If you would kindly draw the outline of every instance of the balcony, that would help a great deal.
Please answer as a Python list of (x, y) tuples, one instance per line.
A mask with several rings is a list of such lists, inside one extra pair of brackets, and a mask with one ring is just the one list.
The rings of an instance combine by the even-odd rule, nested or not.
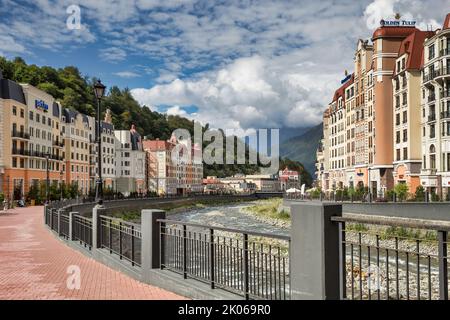
[(434, 102), (436, 99), (435, 94), (430, 94), (428, 97), (427, 102), (428, 100), (428, 103)]
[(437, 173), (437, 169), (422, 169), (421, 172), (422, 175), (436, 175)]
[(441, 119), (443, 119), (450, 118), (450, 110), (445, 111), (441, 112)]
[(436, 121), (436, 114), (430, 114), (428, 117), (428, 122)]
[(53, 141), (53, 146), (59, 147), (63, 148), (65, 144), (63, 143), (65, 142)]
[(450, 48), (445, 48), (447, 49), (443, 49), (440, 51), (440, 55), (441, 57), (443, 56), (450, 55)]
[(15, 155), (29, 156), (30, 154), (29, 150), (25, 149), (12, 148), (12, 154)]
[(15, 138), (19, 138), (28, 140), (30, 139), (30, 135), (29, 134), (22, 131), (17, 131), (13, 130), (11, 134), (12, 137)]

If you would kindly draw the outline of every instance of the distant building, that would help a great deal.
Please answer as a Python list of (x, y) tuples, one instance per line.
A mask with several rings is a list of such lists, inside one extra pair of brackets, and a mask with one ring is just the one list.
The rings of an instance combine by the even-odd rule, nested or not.
[(177, 141), (176, 137), (172, 136), (170, 140), (166, 141), (156, 140), (144, 140), (143, 143), (146, 154), (146, 179), (148, 187), (150, 191), (155, 191), (159, 194), (175, 194), (182, 195), (192, 193), (199, 193), (203, 192), (203, 186), (202, 182), (203, 176), (203, 165), (198, 146), (191, 145), (189, 141)]
[(280, 181), (276, 175), (246, 175), (245, 179), (247, 183), (253, 183), (255, 186), (257, 191), (266, 192), (278, 192), (282, 190)]
[(299, 171), (289, 170), (289, 168), (285, 168), (284, 170), (280, 170), (279, 173), (280, 186), (282, 191), (284, 191), (293, 188), (300, 189), (301, 185), (301, 180)]
[(146, 191), (145, 176), (145, 159), (146, 155), (144, 151), (140, 134), (136, 130), (134, 123), (129, 130), (114, 130), (115, 140), (116, 182), (116, 190), (128, 196), (131, 192), (143, 193)]

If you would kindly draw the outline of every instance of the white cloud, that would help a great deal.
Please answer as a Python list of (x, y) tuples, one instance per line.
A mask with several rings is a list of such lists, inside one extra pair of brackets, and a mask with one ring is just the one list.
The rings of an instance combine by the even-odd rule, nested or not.
[(108, 48), (100, 50), (99, 55), (99, 56), (102, 60), (107, 61), (113, 63), (117, 63), (117, 62), (125, 60), (126, 56), (127, 56), (126, 51), (120, 48), (114, 47), (110, 47), (112, 48)]
[[(417, 19), (419, 27), (426, 29), (427, 25), (441, 26), (449, 0), (367, 0), (279, 1), (263, 0), (253, 3), (231, 0), (219, 2), (188, 0), (126, 0), (98, 1), (80, 0), (83, 29), (74, 34), (65, 28), (66, 8), (73, 0), (48, 0), (30, 1), (28, 6), (8, 0), (3, 0), (0, 10), (0, 34), (10, 45), (2, 46), (0, 50), (15, 50), (19, 52), (39, 48), (64, 49), (68, 46), (83, 46), (100, 38), (111, 47), (101, 49), (99, 54), (106, 61), (114, 63), (123, 62), (130, 58), (139, 58), (140, 69), (129, 66), (125, 69), (145, 74), (157, 85), (150, 88), (137, 88), (131, 91), (137, 99), (153, 108), (161, 104), (173, 106), (167, 112), (189, 116), (183, 106), (196, 105), (199, 109), (195, 117), (216, 127), (230, 128), (273, 127), (302, 127), (320, 122), (322, 112), (338, 86), (345, 70), (352, 71), (355, 46), (359, 38), (368, 39), (381, 18), (391, 18), (398, 11), (406, 19)], [(128, 77), (135, 76), (135, 72), (123, 71), (116, 76)]]
[(132, 78), (139, 77), (141, 76), (137, 73), (130, 71), (120, 71), (122, 72), (117, 72), (113, 74), (116, 75), (122, 78)]

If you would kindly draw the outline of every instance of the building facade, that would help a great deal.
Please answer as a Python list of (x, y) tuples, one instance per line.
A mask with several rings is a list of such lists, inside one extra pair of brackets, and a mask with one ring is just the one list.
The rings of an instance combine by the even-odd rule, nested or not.
[(437, 31), (434, 35), (426, 39), (424, 44), (422, 78), (422, 152), (423, 156), (422, 161), (422, 168), (420, 176), (420, 182), (429, 192), (434, 192), (445, 199), (449, 193), (450, 183), (450, 66), (450, 13), (446, 18), (442, 29)]
[(414, 27), (390, 26), (383, 25), (374, 32), (371, 42), (359, 40), (354, 58), (354, 73), (343, 81), (323, 115), (324, 133), (318, 150), (316, 167), (317, 183), (326, 193), (346, 187), (366, 187), (374, 197), (382, 197), (398, 183), (405, 183), (413, 194), (419, 185), (444, 197), (449, 193), (450, 183), (450, 134), (449, 114), (450, 106), (450, 59), (449, 55), (450, 41), (450, 13), (446, 18), (442, 29), (437, 31), (422, 31)]
[(146, 155), (143, 146), (141, 136), (136, 130), (135, 125), (132, 125), (130, 130), (114, 130), (115, 140), (115, 161), (116, 183), (116, 190), (127, 196), (131, 193), (137, 193), (141, 194), (146, 192), (145, 175), (145, 167)]

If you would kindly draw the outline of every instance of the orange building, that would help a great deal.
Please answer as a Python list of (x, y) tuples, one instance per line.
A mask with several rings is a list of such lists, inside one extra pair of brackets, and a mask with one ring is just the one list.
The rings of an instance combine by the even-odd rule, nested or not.
[(61, 150), (61, 141), (58, 131), (60, 125), (61, 107), (50, 95), (30, 85), (16, 83), (10, 80), (3, 79), (0, 72), (0, 158), (0, 189), (8, 199), (17, 200), (25, 198), (31, 186), (38, 185), (47, 179), (47, 164), (50, 183), (58, 183), (65, 179), (61, 175), (63, 154)]

